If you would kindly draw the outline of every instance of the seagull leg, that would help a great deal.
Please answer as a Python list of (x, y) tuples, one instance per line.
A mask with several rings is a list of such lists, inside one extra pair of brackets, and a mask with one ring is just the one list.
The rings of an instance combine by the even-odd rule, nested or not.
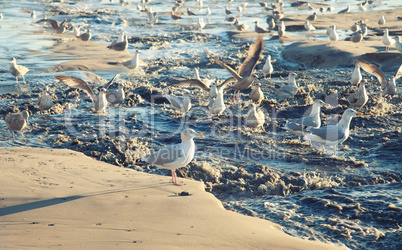
[(15, 141), (15, 137), (14, 132), (12, 129), (13, 141)]
[(26, 84), (25, 78), (26, 77), (22, 76), (23, 80), (23, 83)]
[(172, 174), (172, 180), (175, 185), (180, 186), (185, 185), (185, 183), (181, 181), (179, 181), (181, 182), (177, 181), (177, 176), (175, 172), (175, 170), (171, 170)]
[(16, 77), (16, 79), (17, 85), (19, 82), (18, 81), (18, 77)]

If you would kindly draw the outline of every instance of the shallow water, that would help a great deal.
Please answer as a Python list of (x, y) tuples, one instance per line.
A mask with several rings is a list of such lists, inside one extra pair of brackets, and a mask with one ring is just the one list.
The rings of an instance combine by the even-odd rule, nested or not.
[[(226, 32), (234, 29), (225, 20), (224, 9), (228, 1), (204, 1), (204, 6), (210, 6), (213, 15), (207, 16), (204, 9), (199, 11), (194, 0), (185, 5), (200, 14), (208, 24), (202, 32), (195, 28), (197, 18), (186, 18), (175, 24), (170, 17), (171, 3), (153, 0), (151, 4), (154, 11), (159, 13), (159, 23), (150, 25), (145, 14), (139, 15), (135, 4), (124, 6), (106, 1), (86, 0), (61, 4), (57, 3), (22, 1), (0, 1), (1, 12), (6, 16), (0, 23), (0, 50), (4, 57), (0, 58), (0, 101), (2, 118), (15, 107), (29, 110), (31, 114), (25, 134), (29, 142), (21, 142), (19, 133), (14, 143), (3, 119), (0, 120), (0, 147), (25, 146), (48, 148), (70, 148), (110, 163), (152, 173), (169, 174), (165, 171), (135, 161), (152, 150), (179, 141), (179, 134), (187, 125), (205, 134), (205, 138), (196, 140), (197, 150), (196, 157), (189, 167), (177, 171), (179, 176), (205, 181), (206, 189), (216, 195), (228, 209), (271, 220), (283, 226), (285, 232), (299, 237), (323, 241), (358, 249), (396, 249), (401, 244), (402, 192), (401, 178), (402, 114), (400, 108), (401, 96), (385, 100), (380, 98), (378, 86), (369, 85), (369, 92), (373, 98), (367, 105), (371, 108), (352, 120), (351, 137), (340, 146), (338, 156), (325, 155), (296, 136), (279, 129), (287, 120), (300, 118), (309, 106), (309, 95), (330, 102), (334, 107), (322, 110), (324, 123), (332, 124), (348, 105), (343, 97), (333, 99), (333, 90), (343, 93), (350, 90), (348, 80), (354, 67), (329, 69), (308, 69), (296, 63), (286, 61), (281, 56), (282, 48), (291, 43), (265, 39), (264, 56), (269, 53), (276, 60), (274, 82), (285, 82), (289, 71), (296, 71), (302, 87), (307, 90), (309, 85), (314, 85), (314, 91), (297, 95), (294, 101), (280, 103), (275, 94), (264, 91), (268, 100), (262, 104), (268, 118), (263, 130), (254, 133), (244, 126), (248, 95), (246, 90), (240, 104), (230, 102), (232, 91), (225, 95), (227, 110), (219, 119), (208, 112), (206, 94), (196, 89), (192, 98), (193, 108), (186, 117), (173, 111), (162, 96), (166, 92), (165, 85), (187, 76), (192, 76), (194, 67), (198, 67), (202, 78), (216, 78), (223, 81), (230, 74), (205, 56), (206, 50), (233, 65), (240, 64), (244, 59), (245, 51), (255, 38), (231, 39)], [(41, 25), (35, 24), (23, 7), (36, 10), (37, 20), (46, 14), (58, 20), (66, 19), (85, 28), (90, 27), (95, 41), (107, 45), (123, 31), (133, 38), (128, 51), (141, 50), (141, 58), (149, 64), (145, 69), (147, 77), (122, 75), (121, 79), (127, 86), (128, 102), (121, 107), (109, 107), (106, 115), (92, 113), (92, 105), (85, 94), (56, 82), (52, 73), (46, 73), (49, 69), (70, 58), (47, 58), (47, 48), (58, 42), (59, 37)], [(36, 105), (40, 88), (49, 85), (56, 106), (50, 114), (41, 115)], [(32, 69), (27, 75), (27, 85), (15, 85), (15, 78), (7, 72), (12, 57), (18, 57), (17, 62)], [(266, 13), (262, 12), (257, 1), (251, 1), (240, 19), (252, 27), (255, 19), (265, 26)], [(378, 3), (372, 8), (383, 9), (398, 6), (398, 1), (383, 1), (384, 5)], [(350, 1), (324, 1), (340, 11)], [(288, 13), (310, 14), (306, 9), (294, 10), (286, 5)], [(109, 79), (112, 71), (98, 71), (99, 76)], [(79, 72), (63, 72), (56, 73), (83, 77)], [(233, 12), (239, 4), (233, 3), (228, 6)], [(172, 89), (173, 94), (182, 95), (181, 89)], [(294, 32), (294, 35), (306, 36), (306, 32)], [(72, 110), (66, 109), (66, 103), (72, 103)], [(60, 16), (60, 10), (71, 12)], [(263, 67), (261, 62), (257, 67), (257, 73)], [(326, 37), (317, 33), (314, 38)], [(93, 14), (97, 10), (102, 10), (102, 14)], [(358, 11), (355, 5), (351, 11)]]

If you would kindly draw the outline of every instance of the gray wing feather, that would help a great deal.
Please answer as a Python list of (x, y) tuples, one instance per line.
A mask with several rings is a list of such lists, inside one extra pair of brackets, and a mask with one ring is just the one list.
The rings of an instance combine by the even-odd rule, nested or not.
[(141, 159), (146, 162), (154, 165), (163, 167), (165, 165), (171, 163), (184, 156), (184, 153), (181, 144), (173, 144), (175, 145), (170, 145), (161, 149), (156, 152), (146, 156)]

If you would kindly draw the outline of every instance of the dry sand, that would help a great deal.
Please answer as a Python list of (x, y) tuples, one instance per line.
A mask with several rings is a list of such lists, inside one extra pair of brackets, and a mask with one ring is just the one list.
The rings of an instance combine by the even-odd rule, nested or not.
[[(205, 192), (202, 182), (186, 180), (186, 185), (182, 187), (172, 185), (169, 177), (146, 174), (96, 161), (80, 153), (62, 149), (45, 149), (14, 148), (0, 150), (0, 213), (1, 223), (0, 248), (33, 248), (38, 249), (62, 247), (68, 249), (125, 249), (137, 247), (143, 249), (330, 249), (338, 249), (333, 246), (292, 237), (279, 230), (277, 225), (268, 221), (235, 213), (225, 210), (220, 202), (212, 194)], [(189, 192), (190, 196), (177, 196), (183, 191)]]

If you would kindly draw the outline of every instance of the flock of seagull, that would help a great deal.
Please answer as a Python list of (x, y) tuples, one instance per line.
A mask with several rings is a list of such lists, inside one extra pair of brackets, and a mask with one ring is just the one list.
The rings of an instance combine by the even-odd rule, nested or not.
[[(256, 20), (255, 27), (257, 38), (248, 50), (247, 56), (237, 71), (213, 55), (207, 55), (233, 76), (220, 83), (201, 79), (197, 69), (194, 78), (173, 83), (168, 87), (193, 88), (198, 88), (208, 93), (208, 108), (211, 113), (217, 116), (222, 115), (226, 109), (224, 93), (230, 90), (234, 90), (232, 102), (239, 100), (240, 92), (251, 88), (250, 96), (251, 104), (246, 117), (245, 124), (253, 129), (263, 127), (265, 123), (265, 114), (259, 106), (264, 98), (259, 77), (255, 73), (255, 69), (262, 55), (263, 47), (263, 33), (270, 31), (260, 26)], [(367, 83), (362, 77), (360, 69), (376, 76), (381, 84), (383, 93), (389, 95), (396, 95), (396, 89), (395, 80), (402, 76), (402, 65), (392, 79), (387, 79), (382, 71), (375, 65), (362, 60), (355, 59), (356, 65), (350, 81), (354, 85), (358, 86), (356, 92), (349, 95), (347, 99), (351, 107), (345, 110), (342, 117), (336, 125), (321, 126), (320, 108), (326, 105), (322, 100), (315, 100), (308, 115), (287, 123), (282, 128), (306, 139), (322, 145), (333, 146), (335, 155), (337, 145), (345, 141), (349, 136), (349, 129), (352, 117), (358, 113), (355, 109), (360, 110), (369, 99), (365, 87)], [(176, 178), (175, 169), (186, 166), (194, 157), (195, 149), (194, 137), (203, 135), (191, 129), (184, 129), (181, 134), (182, 143), (167, 146), (140, 159), (155, 166), (172, 170), (172, 182), (177, 185), (183, 185)], [(124, 85), (119, 83), (117, 91), (111, 93), (108, 89), (120, 75), (115, 76), (109, 81), (91, 73), (85, 73), (87, 78), (103, 84), (97, 96), (86, 81), (75, 77), (64, 75), (54, 75), (56, 79), (69, 86), (84, 90), (91, 98), (96, 112), (106, 112), (108, 103), (116, 104), (123, 103), (125, 99)], [(65, 20), (61, 22), (45, 17), (36, 23), (48, 23), (57, 34), (64, 33), (67, 29), (72, 29), (75, 37), (85, 42), (87, 47), (92, 36), (89, 28), (85, 33), (81, 33), (78, 27)], [(291, 99), (298, 93), (299, 87), (296, 80), (297, 74), (291, 71), (288, 76), (288, 83), (281, 86), (266, 86), (269, 90), (277, 94), (281, 100)], [(21, 131), (27, 126), (29, 114), (26, 110), (20, 113), (7, 114), (5, 120), (8, 127), (12, 130), (14, 140), (14, 131)], [(184, 90), (183, 97), (171, 95), (164, 95), (175, 109), (184, 114), (192, 108), (190, 91)], [(279, 36), (284, 36), (286, 28), (284, 22), (280, 20), (283, 14), (274, 7), (270, 7), (265, 3), (260, 5), (267, 10), (273, 11), (267, 22), (270, 30), (276, 25)], [(124, 32), (106, 48), (121, 52), (127, 50), (129, 44), (127, 35)], [(351, 41), (359, 43), (367, 32), (367, 25), (362, 21), (354, 24), (351, 29), (355, 31), (351, 37)], [(18, 85), (18, 77), (22, 77), (25, 84), (25, 76), (29, 69), (16, 63), (16, 58), (12, 59), (9, 71), (15, 77)], [(53, 101), (45, 87), (40, 94), (38, 106), (42, 112), (48, 110), (52, 107)], [(400, 39), (395, 40), (389, 37), (387, 28), (381, 41), (388, 47), (394, 44), (398, 50), (402, 52)], [(124, 66), (131, 70), (139, 69), (139, 57), (140, 51), (136, 50), (133, 59), (123, 62)], [(268, 83), (274, 70), (270, 55), (268, 55), (262, 68), (262, 72), (265, 76), (269, 75)], [(317, 18), (317, 14), (315, 13), (307, 18), (304, 26), (308, 33), (316, 29), (310, 22), (314, 22)], [(150, 18), (157, 21), (157, 15), (144, 3), (137, 8), (142, 12), (146, 12)], [(171, 18), (175, 21), (181, 19), (177, 9), (184, 4), (183, 0), (177, 2), (171, 13)], [(331, 25), (327, 31), (329, 41), (334, 42), (338, 40), (335, 25)], [(240, 23), (238, 18), (229, 19), (240, 32), (250, 27)], [(187, 8), (187, 15), (194, 15), (193, 11)], [(328, 7), (327, 9), (320, 8), (321, 12), (334, 10)], [(381, 17), (379, 24), (385, 24), (385, 18)], [(248, 3), (244, 2), (241, 6), (246, 9)], [(226, 14), (230, 15), (231, 11), (226, 7)], [(199, 21), (201, 30), (205, 25), (201, 25), (202, 17)], [(276, 1), (280, 7), (283, 1)], [(350, 12), (350, 7), (342, 12)], [(196, 1), (202, 5), (202, 0)], [(207, 7), (207, 13), (212, 13)], [(307, 2), (307, 7), (311, 7)]]

